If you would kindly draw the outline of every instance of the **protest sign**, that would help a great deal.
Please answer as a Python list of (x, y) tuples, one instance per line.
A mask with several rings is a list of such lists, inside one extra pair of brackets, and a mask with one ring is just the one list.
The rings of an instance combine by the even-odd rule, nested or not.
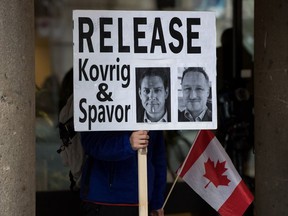
[[(76, 131), (127, 130), (156, 130), (217, 129), (216, 74), (216, 37), (215, 14), (211, 12), (147, 11), (74, 10), (73, 15), (73, 38), (74, 96), (74, 122)], [(181, 78), (184, 70), (204, 73), (195, 77), (191, 75)], [(206, 108), (198, 118), (193, 115), (204, 107)]]

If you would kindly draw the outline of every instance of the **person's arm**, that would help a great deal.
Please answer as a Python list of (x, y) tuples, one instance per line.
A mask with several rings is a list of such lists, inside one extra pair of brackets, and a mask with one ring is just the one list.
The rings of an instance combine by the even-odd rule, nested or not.
[(151, 211), (152, 216), (157, 215), (157, 214), (161, 216), (164, 215), (164, 211), (161, 209), (164, 202), (164, 198), (166, 185), (167, 175), (167, 168), (166, 153), (164, 139), (163, 132), (161, 131), (162, 132), (158, 132), (157, 136), (156, 143), (153, 143), (153, 154), (152, 159), (155, 169), (155, 179), (153, 187), (153, 192), (152, 197), (150, 203), (150, 205), (152, 212)]
[(123, 160), (134, 155), (136, 150), (147, 147), (148, 141), (148, 137), (147, 132), (139, 131), (132, 132), (120, 131), (109, 131), (111, 132), (102, 131), (93, 132), (81, 132), (81, 142), (86, 154), (91, 155), (91, 156), (100, 160), (114, 161)]
[(135, 154), (130, 144), (129, 139), (131, 132), (127, 132), (101, 131), (95, 131), (91, 132), (81, 132), (81, 142), (86, 154), (92, 156), (92, 157), (100, 160), (113, 161), (123, 160)]

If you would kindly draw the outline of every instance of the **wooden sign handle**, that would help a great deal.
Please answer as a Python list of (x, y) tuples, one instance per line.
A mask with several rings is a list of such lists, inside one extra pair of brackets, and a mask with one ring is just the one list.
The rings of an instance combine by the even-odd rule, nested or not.
[(148, 216), (148, 196), (147, 173), (147, 148), (143, 149), (139, 149), (138, 152), (138, 185), (139, 193), (138, 191), (139, 203), (139, 216)]

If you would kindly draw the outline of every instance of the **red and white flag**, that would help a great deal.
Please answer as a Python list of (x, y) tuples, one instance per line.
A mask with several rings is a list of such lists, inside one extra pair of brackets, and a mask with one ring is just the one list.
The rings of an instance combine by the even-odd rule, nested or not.
[(223, 216), (242, 216), (252, 202), (254, 198), (235, 168), (231, 160), (218, 140), (212, 132), (207, 130), (200, 130), (182, 166), (177, 170), (177, 174), (197, 193), (212, 207)]

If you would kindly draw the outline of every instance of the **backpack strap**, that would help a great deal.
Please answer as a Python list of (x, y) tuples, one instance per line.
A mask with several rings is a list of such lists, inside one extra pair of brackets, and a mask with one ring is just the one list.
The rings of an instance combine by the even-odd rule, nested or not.
[(59, 122), (58, 126), (59, 128), (60, 140), (61, 138), (63, 145), (56, 151), (59, 153), (66, 147), (71, 144), (72, 137), (73, 138), (76, 134), (76, 133), (74, 129), (74, 123), (73, 116), (64, 123)]
[(70, 186), (70, 190), (73, 191), (74, 191), (74, 186), (75, 188), (76, 183), (73, 177), (73, 175), (70, 169), (69, 174)]

